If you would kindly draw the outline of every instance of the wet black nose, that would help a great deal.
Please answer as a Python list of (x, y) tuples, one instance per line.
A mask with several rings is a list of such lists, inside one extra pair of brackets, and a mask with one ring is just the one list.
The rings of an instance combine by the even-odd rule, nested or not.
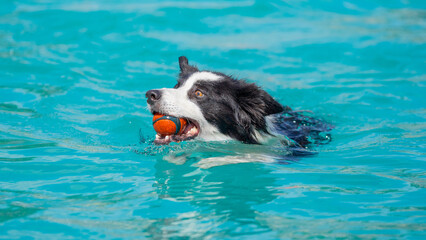
[(161, 96), (161, 91), (159, 90), (150, 90), (148, 91), (147, 91), (146, 95), (148, 103), (152, 104), (153, 103), (159, 100), (160, 100)]

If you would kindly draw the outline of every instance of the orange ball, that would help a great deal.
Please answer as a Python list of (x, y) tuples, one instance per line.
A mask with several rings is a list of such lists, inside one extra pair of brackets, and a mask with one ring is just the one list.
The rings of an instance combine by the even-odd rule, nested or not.
[(173, 135), (180, 134), (185, 128), (188, 122), (184, 119), (171, 116), (167, 116), (160, 114), (155, 114), (153, 118), (153, 124), (154, 130), (158, 133), (162, 135)]

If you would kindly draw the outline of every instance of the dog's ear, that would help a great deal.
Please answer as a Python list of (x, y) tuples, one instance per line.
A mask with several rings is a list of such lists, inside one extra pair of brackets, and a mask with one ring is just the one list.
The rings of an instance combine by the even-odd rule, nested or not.
[(268, 93), (261, 89), (259, 89), (261, 93), (261, 97), (264, 103), (264, 111), (266, 115), (276, 114), (284, 111), (285, 110), (283, 106), (274, 99)]
[(240, 110), (235, 111), (235, 116), (238, 123), (245, 128), (249, 128), (251, 124), (256, 128), (265, 128), (265, 116), (282, 112), (284, 111), (284, 107), (275, 100), (266, 92), (254, 84), (247, 83), (243, 81), (237, 84), (236, 99)]
[(183, 74), (185, 75), (193, 73), (199, 71), (197, 67), (189, 65), (188, 60), (185, 56), (181, 56), (180, 58), (179, 56), (179, 64), (181, 72), (181, 74)]

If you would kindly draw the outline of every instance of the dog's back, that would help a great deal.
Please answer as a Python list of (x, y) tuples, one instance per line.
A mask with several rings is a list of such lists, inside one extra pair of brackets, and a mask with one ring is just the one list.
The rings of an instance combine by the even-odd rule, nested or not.
[(305, 149), (317, 145), (328, 144), (331, 140), (331, 134), (329, 132), (333, 129), (332, 125), (320, 119), (310, 116), (309, 115), (310, 111), (293, 111), (289, 108), (285, 108), (287, 109), (282, 113), (274, 116), (272, 120), (272, 131), (276, 134), (284, 136), (291, 141), (285, 143), (293, 150), (294, 154), (300, 154), (304, 155), (313, 152)]

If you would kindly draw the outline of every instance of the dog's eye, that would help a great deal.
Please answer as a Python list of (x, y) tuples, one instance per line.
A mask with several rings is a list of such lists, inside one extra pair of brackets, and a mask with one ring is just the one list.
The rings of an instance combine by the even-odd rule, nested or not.
[(195, 91), (195, 96), (198, 97), (203, 97), (204, 95), (200, 90), (196, 90), (198, 91)]

